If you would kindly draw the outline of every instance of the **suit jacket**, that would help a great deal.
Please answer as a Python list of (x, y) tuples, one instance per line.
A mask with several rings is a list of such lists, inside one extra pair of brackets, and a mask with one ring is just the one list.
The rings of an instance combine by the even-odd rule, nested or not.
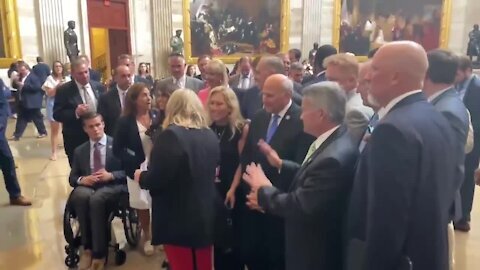
[(313, 75), (309, 77), (306, 78), (302, 81), (303, 87), (306, 87), (310, 85), (325, 81), (327, 81), (326, 76), (325, 70), (317, 75)]
[(115, 129), (118, 119), (120, 116), (122, 111), (120, 98), (117, 89), (115, 85), (105, 94), (100, 96), (98, 100), (98, 107), (97, 111), (102, 115), (105, 123), (105, 133), (110, 136), (114, 136)]
[[(263, 105), (262, 97), (261, 95), (261, 91), (259, 87), (255, 85), (251, 88), (245, 91), (240, 92), (237, 88), (235, 91), (240, 99), (240, 106), (241, 112), (244, 118), (249, 119), (253, 119), (256, 113), (262, 109)], [(292, 97), (292, 101), (297, 105), (301, 106), (302, 100), (302, 96), (294, 90)]]
[[(113, 151), (116, 156), (122, 161), (123, 168), (125, 169), (127, 175), (133, 180), (135, 170), (140, 168), (140, 165), (144, 162), (146, 158), (141, 140), (139, 133), (136, 117), (132, 116), (121, 116), (118, 120), (114, 138)], [(151, 114), (152, 122), (156, 122), (155, 121), (156, 114)]]
[(471, 120), (474, 132), (474, 150), (471, 152), (477, 152), (480, 157), (480, 106), (478, 106), (480, 99), (480, 78), (475, 74), (468, 86), (463, 100), (466, 107), (469, 111), (471, 116)]
[(212, 245), (214, 237), (214, 229), (216, 190), (214, 185), (215, 173), (220, 155), (219, 145), (217, 136), (209, 129), (192, 129), (171, 125), (156, 138), (152, 152), (151, 160), (148, 170), (141, 174), (140, 185), (144, 188), (149, 190), (152, 197), (152, 230), (153, 234), (152, 245), (167, 244), (197, 248)]
[(462, 214), (461, 211), (461, 200), (459, 191), (464, 179), (465, 148), (469, 127), (469, 117), (467, 109), (460, 99), (455, 89), (452, 88), (433, 99), (430, 103), (440, 112), (444, 115), (452, 127), (456, 137), (455, 141), (456, 145), (456, 152), (451, 154), (455, 156), (456, 170), (457, 174), (455, 178), (456, 182), (456, 196), (454, 206), (452, 210), (452, 218), (456, 220), (460, 219)]
[(340, 126), (314, 153), (309, 161), (301, 166), (297, 163), (284, 160), (281, 170), (281, 176), (294, 179), (287, 193), (283, 192), (274, 186), (261, 188), (258, 193), (258, 201), (260, 206), (269, 214), (277, 215), (284, 218), (285, 222), (286, 246), (286, 269), (297, 270), (326, 269), (342, 269), (342, 237), (344, 218), (346, 212), (348, 196), (353, 182), (354, 170), (358, 154), (356, 142), (347, 131), (346, 127)]
[(138, 75), (135, 75), (134, 78), (134, 83), (143, 83), (150, 87), (150, 89), (153, 85), (153, 80), (151, 76), (149, 75), (148, 74), (147, 78), (144, 78)]
[[(187, 76), (186, 77), (185, 88), (190, 89), (197, 93), (198, 93), (198, 91), (204, 88), (204, 82), (195, 78)], [(157, 87), (160, 88), (170, 87), (174, 86), (174, 79), (173, 77), (169, 77), (159, 81)]]
[[(242, 77), (242, 73), (241, 75), (240, 73), (235, 75), (229, 78), (229, 84), (231, 88), (235, 88), (239, 89), (240, 78)], [(255, 80), (253, 74), (251, 74), (250, 77), (249, 87), (247, 88), (253, 88), (251, 87), (255, 86)], [(241, 90), (245, 90), (247, 89), (243, 89)]]
[(24, 84), (20, 91), (21, 103), (25, 109), (38, 109), (42, 108), (43, 97), (45, 93), (42, 89), (42, 83), (38, 77), (32, 72), (26, 77)]
[[(76, 137), (81, 137), (83, 141), (87, 141), (88, 137), (83, 130), (81, 120), (76, 117), (75, 111), (78, 105), (83, 103), (79, 90), (74, 80), (73, 80), (58, 87), (55, 98), (53, 110), (53, 116), (55, 120), (63, 124), (63, 129), (64, 139), (69, 139), (71, 136)], [(106, 91), (103, 85), (94, 81), (89, 81), (97, 100)]]
[(5, 85), (2, 79), (0, 79), (0, 87), (1, 91), (0, 96), (0, 140), (5, 138), (5, 133), (8, 120), (9, 112), (8, 100), (4, 94), (3, 90), (5, 86)]
[(33, 66), (32, 71), (40, 80), (41, 84), (43, 85), (47, 78), (51, 73), (50, 67), (45, 63), (38, 63), (37, 65)]
[(359, 93), (355, 91), (347, 94), (347, 99), (345, 119), (349, 132), (356, 138), (361, 139), (374, 113), (371, 108), (363, 105), (363, 101)]
[[(238, 189), (238, 203), (242, 218), (241, 224), (239, 225), (242, 232), (239, 245), (241, 256), (247, 259), (254, 258), (263, 252), (268, 252), (260, 256), (266, 256), (270, 265), (280, 264), (276, 267), (283, 267), (284, 261), (284, 232), (283, 219), (278, 217), (263, 214), (245, 208), (245, 196), (250, 192), (250, 187), (242, 181)], [(300, 163), (302, 162), (310, 145), (315, 138), (303, 132), (303, 124), (300, 119), (301, 109), (293, 103), (287, 111), (270, 142), (271, 147), (277, 152), (280, 158), (294, 161)], [(257, 144), (260, 139), (265, 139), (272, 115), (262, 109), (252, 119), (246, 141), (241, 157), (242, 170), (244, 171), (247, 165), (253, 162), (257, 163), (261, 165), (266, 175), (271, 181), (273, 185), (281, 191), (287, 191), (291, 183), (292, 178), (281, 177), (277, 169), (269, 165), (265, 157), (259, 150)]]
[(446, 118), (427, 102), (422, 93), (408, 96), (395, 105), (387, 115), (380, 120), (373, 132), (361, 156), (357, 169), (351, 196), (348, 218), (348, 246), (347, 269), (364, 269), (373, 270), (398, 269), (403, 262), (410, 260), (414, 269), (429, 269), (444, 270), (448, 269), (448, 256), (447, 225), (450, 219), (450, 210), (454, 197), (456, 183), (455, 176), (455, 142), (456, 137)]
[[(90, 154), (91, 148), (89, 140), (76, 148), (74, 154), (74, 159), (72, 167), (69, 178), (70, 185), (75, 188), (78, 184), (77, 182), (80, 177), (91, 175), (92, 173), (90, 165)], [(105, 170), (113, 174), (114, 178), (111, 182), (103, 183), (93, 186), (96, 188), (107, 185), (126, 185), (126, 176), (121, 164), (120, 160), (115, 157), (112, 150), (113, 139), (107, 135), (107, 145), (106, 151)]]
[(102, 74), (99, 72), (93, 69), (89, 68), (90, 80), (90, 81), (101, 82)]

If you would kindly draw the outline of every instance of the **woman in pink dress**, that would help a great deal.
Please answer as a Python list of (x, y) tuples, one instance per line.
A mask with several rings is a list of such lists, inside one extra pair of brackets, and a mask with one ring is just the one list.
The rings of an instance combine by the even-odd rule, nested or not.
[(229, 77), (228, 76), (227, 69), (225, 65), (222, 61), (217, 59), (212, 59), (207, 65), (205, 70), (206, 74), (206, 83), (207, 87), (203, 89), (198, 92), (198, 96), (204, 106), (206, 106), (210, 90), (218, 86), (228, 86)]

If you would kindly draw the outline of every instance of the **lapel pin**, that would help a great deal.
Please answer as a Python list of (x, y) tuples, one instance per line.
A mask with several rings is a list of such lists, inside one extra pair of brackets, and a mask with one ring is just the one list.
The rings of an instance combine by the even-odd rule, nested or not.
[(285, 118), (286, 120), (290, 120), (290, 115), (286, 115)]

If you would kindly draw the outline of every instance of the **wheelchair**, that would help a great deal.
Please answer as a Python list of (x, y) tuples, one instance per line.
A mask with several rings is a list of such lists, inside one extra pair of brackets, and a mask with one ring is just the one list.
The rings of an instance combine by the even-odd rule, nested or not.
[[(128, 192), (123, 192), (120, 197), (119, 203), (110, 213), (107, 220), (108, 236), (108, 243), (109, 248), (113, 248), (115, 253), (115, 264), (120, 265), (124, 264), (126, 260), (126, 255), (125, 251), (121, 249), (119, 243), (111, 243), (112, 226), (111, 223), (115, 217), (121, 218), (126, 239), (130, 247), (135, 248), (138, 244), (141, 232), (141, 231), (136, 210), (129, 206), (129, 201)], [(66, 258), (65, 259), (65, 265), (70, 268), (76, 267), (80, 260), (79, 251), (81, 244), (80, 227), (73, 208), (70, 204), (70, 199), (71, 193), (67, 201), (63, 218), (63, 224), (64, 236), (67, 243), (65, 247)], [(107, 262), (108, 260), (108, 253), (107, 255)]]

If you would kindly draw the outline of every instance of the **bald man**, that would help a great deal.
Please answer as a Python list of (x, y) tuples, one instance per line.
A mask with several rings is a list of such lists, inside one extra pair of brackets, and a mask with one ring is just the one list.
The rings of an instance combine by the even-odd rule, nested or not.
[(99, 98), (98, 107), (98, 111), (103, 117), (105, 125), (105, 133), (110, 136), (113, 136), (115, 132), (116, 123), (121, 114), (124, 107), (125, 100), (127, 92), (132, 82), (132, 78), (131, 67), (124, 65), (119, 65), (114, 72), (114, 82), (108, 92), (104, 95)]
[(370, 90), (371, 98), (383, 108), (379, 112), (380, 121), (375, 128), (360, 158), (351, 195), (348, 223), (347, 269), (383, 270), (388, 269), (425, 269), (448, 270), (447, 224), (450, 218), (449, 211), (454, 199), (456, 182), (455, 177), (455, 158), (453, 154), (456, 150), (454, 132), (446, 119), (428, 102), (421, 91), (428, 66), (426, 52), (419, 44), (408, 41), (388, 43), (380, 48), (371, 63), (371, 70), (367, 76), (371, 86)]
[[(270, 165), (257, 145), (260, 140), (266, 141), (278, 154), (280, 158), (302, 163), (308, 149), (314, 138), (303, 131), (303, 124), (300, 118), (301, 108), (292, 102), (293, 84), (289, 78), (282, 74), (275, 74), (267, 77), (262, 84), (262, 98), (263, 108), (253, 117), (244, 149), (241, 158), (241, 162), (243, 170), (252, 162), (260, 164), (273, 185), (280, 191), (286, 192), (291, 184), (291, 178), (281, 178), (278, 169)], [(241, 258), (250, 270), (279, 269), (284, 269), (285, 265), (284, 226), (281, 218), (263, 214), (255, 210), (249, 210), (245, 204), (246, 195), (250, 192), (250, 187), (242, 182), (239, 189), (238, 203), (240, 218), (238, 225), (241, 231), (239, 235)]]

